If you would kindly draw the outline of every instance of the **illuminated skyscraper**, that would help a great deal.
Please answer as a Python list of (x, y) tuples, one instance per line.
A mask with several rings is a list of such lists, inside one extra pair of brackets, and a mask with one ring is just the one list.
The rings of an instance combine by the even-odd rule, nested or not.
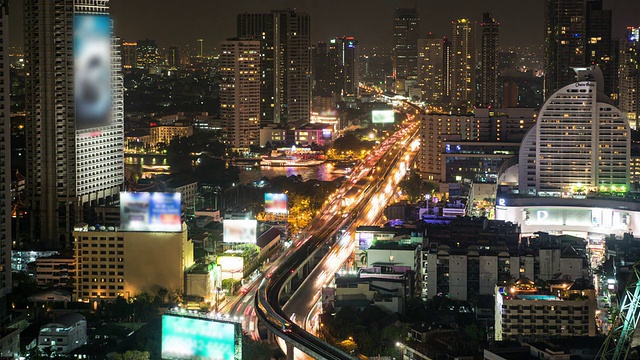
[(112, 36), (112, 21), (109, 14), (108, 0), (24, 0), (25, 28), (26, 115), (27, 161), (27, 194), (31, 210), (31, 239), (51, 248), (67, 245), (74, 225), (83, 221), (91, 212), (91, 207), (116, 200), (123, 182), (124, 173), (123, 154), (123, 85), (119, 41)]
[(417, 49), (419, 34), (419, 17), (416, 8), (396, 8), (394, 19), (394, 34), (393, 74), (395, 79), (417, 78)]
[(637, 120), (640, 115), (640, 27), (628, 27), (626, 36), (621, 43), (619, 74), (619, 105), (620, 109), (629, 120), (630, 125), (633, 129), (637, 129)]
[(575, 81), (576, 77), (572, 68), (585, 66), (585, 0), (546, 0), (545, 9), (545, 50), (544, 59), (545, 81), (545, 99), (559, 89)]
[(283, 123), (301, 120), (309, 120), (311, 107), (311, 57), (310, 16), (305, 13), (299, 13), (294, 10), (285, 10), (256, 14), (239, 14), (237, 18), (237, 38), (250, 38), (260, 41), (261, 101), (260, 119), (262, 124)]
[(444, 95), (443, 86), (443, 79), (444, 55), (443, 40), (434, 38), (418, 39), (418, 83), (422, 90), (422, 100), (426, 102), (430, 105), (442, 105)]
[(155, 40), (146, 39), (137, 41), (136, 58), (136, 66), (140, 69), (144, 69), (148, 71), (156, 71), (156, 68), (160, 65), (159, 60), (159, 54), (157, 45)]
[(450, 88), (450, 100), (453, 105), (457, 107), (470, 109), (475, 103), (475, 24), (467, 19), (459, 19), (452, 22), (451, 50), (450, 55), (451, 59)]
[(497, 101), (497, 81), (498, 73), (497, 69), (498, 65), (497, 60), (498, 36), (499, 23), (492, 17), (490, 13), (484, 13), (481, 25), (482, 29), (481, 60), (481, 73), (480, 96), (480, 104), (486, 107), (491, 106), (495, 106)]
[(0, 87), (0, 147), (1, 151), (0, 160), (0, 185), (4, 190), (0, 191), (0, 317), (4, 318), (6, 311), (6, 296), (11, 290), (11, 249), (12, 243), (11, 220), (11, 193), (10, 189), (11, 175), (11, 157), (10, 108), (10, 87), (9, 74), (10, 72), (8, 50), (8, 32), (9, 28), (8, 23), (8, 0), (0, 1), (0, 78), (2, 81)]
[(259, 120), (260, 110), (260, 42), (255, 40), (229, 39), (221, 44), (220, 67), (221, 84), (220, 89), (220, 114), (224, 124), (225, 143), (234, 148), (247, 149), (251, 146), (259, 146), (260, 124)]
[(358, 42), (353, 36), (344, 36), (340, 39), (341, 41), (343, 76), (343, 85), (344, 95), (357, 95), (359, 87), (359, 55)]

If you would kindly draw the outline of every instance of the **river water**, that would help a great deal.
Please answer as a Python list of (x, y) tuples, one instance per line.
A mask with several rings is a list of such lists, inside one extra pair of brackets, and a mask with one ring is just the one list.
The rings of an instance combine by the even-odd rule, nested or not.
[(315, 179), (323, 181), (332, 181), (345, 175), (341, 173), (333, 173), (334, 167), (333, 163), (324, 163), (320, 165), (309, 167), (251, 167), (239, 166), (240, 170), (240, 183), (243, 184), (250, 183), (263, 177), (273, 178), (277, 176), (285, 176), (300, 175), (304, 181), (311, 179)]
[[(277, 176), (285, 176), (300, 175), (304, 181), (311, 179), (315, 179), (323, 181), (332, 181), (344, 175), (344, 173), (333, 173), (335, 168), (333, 163), (324, 163), (320, 165), (308, 167), (271, 167), (249, 166), (239, 165), (240, 172), (239, 176), (241, 184), (250, 183), (263, 177), (273, 178)], [(128, 155), (125, 158), (125, 164), (139, 164), (147, 167), (158, 168), (165, 168), (159, 169), (158, 173), (165, 171), (169, 171), (166, 157), (162, 156), (144, 155), (146, 156)], [(147, 168), (144, 172), (153, 172)]]

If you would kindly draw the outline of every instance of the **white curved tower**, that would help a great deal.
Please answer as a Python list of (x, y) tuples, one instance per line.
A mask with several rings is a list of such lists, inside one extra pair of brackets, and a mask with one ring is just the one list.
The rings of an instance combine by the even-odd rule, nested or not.
[(539, 114), (537, 123), (527, 134), (523, 140), (519, 156), (519, 188), (521, 192), (532, 193), (543, 195), (561, 195), (565, 193), (599, 190), (604, 191), (625, 191), (629, 189), (630, 131), (627, 119), (597, 87), (596, 81), (589, 80), (574, 83), (566, 86), (554, 93), (544, 104)]

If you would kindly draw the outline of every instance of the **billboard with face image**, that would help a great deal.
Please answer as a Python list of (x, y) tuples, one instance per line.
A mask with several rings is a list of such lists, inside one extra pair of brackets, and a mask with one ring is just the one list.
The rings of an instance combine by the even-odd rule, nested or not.
[(111, 125), (112, 121), (111, 50), (111, 21), (109, 15), (75, 15), (74, 20), (74, 79), (76, 122), (76, 130), (84, 130)]

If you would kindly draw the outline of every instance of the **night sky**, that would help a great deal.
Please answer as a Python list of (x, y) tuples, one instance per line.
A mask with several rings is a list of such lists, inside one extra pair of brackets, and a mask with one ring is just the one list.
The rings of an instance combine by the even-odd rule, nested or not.
[[(392, 20), (396, 6), (411, 7), (415, 1), (399, 0), (183, 0), (110, 0), (115, 26), (115, 34), (126, 40), (155, 39), (160, 46), (195, 44), (197, 38), (204, 38), (207, 52), (227, 38), (235, 36), (236, 14), (243, 12), (267, 12), (274, 9), (295, 8), (311, 15), (313, 41), (326, 40), (335, 36), (354, 35), (363, 47), (379, 46), (390, 47), (392, 43)], [(479, 22), (483, 12), (488, 11), (501, 23), (500, 34), (500, 44), (507, 46), (522, 44), (543, 44), (544, 0), (417, 0), (422, 34), (431, 32), (438, 37), (450, 35), (451, 19), (467, 17)], [(604, 9), (613, 9), (613, 26), (614, 36), (623, 36), (626, 25), (640, 26), (640, 0), (604, 0)], [(22, 0), (10, 0), (11, 45), (22, 45)]]

